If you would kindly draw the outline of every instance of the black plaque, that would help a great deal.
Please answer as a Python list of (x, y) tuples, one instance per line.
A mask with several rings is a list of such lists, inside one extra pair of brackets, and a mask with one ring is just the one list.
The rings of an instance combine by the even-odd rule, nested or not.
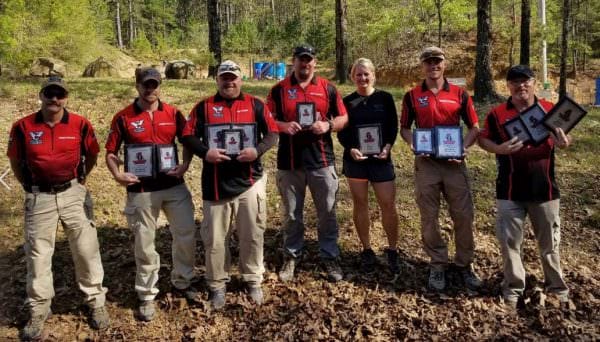
[(296, 105), (297, 121), (303, 129), (307, 129), (311, 127), (316, 120), (316, 115), (315, 104), (311, 102), (298, 102)]
[(155, 163), (154, 144), (127, 144), (124, 146), (125, 162), (124, 171), (133, 174), (139, 178), (150, 178), (155, 176)]
[(434, 129), (434, 136), (436, 153), (435, 157), (439, 159), (462, 159), (464, 154), (463, 147), (462, 127), (458, 126), (436, 126)]
[(557, 127), (562, 129), (566, 135), (587, 113), (585, 109), (568, 96), (566, 96), (558, 102), (548, 113), (545, 117), (544, 122), (543, 122), (546, 127), (554, 133)]
[(435, 147), (434, 135), (433, 129), (418, 128), (413, 131), (413, 145), (414, 153), (418, 155), (421, 154), (434, 155), (435, 151), (434, 147)]

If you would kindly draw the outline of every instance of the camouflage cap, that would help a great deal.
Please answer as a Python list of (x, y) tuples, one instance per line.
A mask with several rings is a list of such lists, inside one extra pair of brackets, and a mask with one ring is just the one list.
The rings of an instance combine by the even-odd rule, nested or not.
[(421, 63), (429, 59), (434, 58), (445, 60), (445, 55), (444, 51), (440, 48), (435, 46), (432, 46), (425, 48), (421, 53), (419, 58)]
[(68, 93), (68, 89), (66, 84), (62, 78), (58, 76), (50, 76), (43, 84), (41, 90), (42, 91), (47, 88), (51, 86), (55, 86), (60, 88), (64, 90), (64, 91)]

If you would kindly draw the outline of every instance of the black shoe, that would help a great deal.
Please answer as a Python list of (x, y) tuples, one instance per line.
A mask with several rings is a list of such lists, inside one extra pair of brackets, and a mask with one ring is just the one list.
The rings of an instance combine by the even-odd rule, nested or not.
[(51, 314), (50, 308), (45, 312), (36, 314), (32, 314), (29, 320), (21, 332), (21, 339), (24, 341), (39, 340), (42, 336), (44, 324), (47, 319)]
[(376, 260), (376, 256), (373, 250), (369, 248), (370, 249), (365, 249), (360, 253), (361, 263), (361, 269), (363, 273), (368, 273), (373, 272), (377, 261)]
[(387, 259), (389, 269), (392, 274), (396, 274), (400, 273), (399, 256), (398, 251), (395, 249), (385, 249), (385, 252)]
[(211, 290), (210, 292), (210, 296), (209, 300), (211, 305), (213, 309), (218, 310), (224, 307), (225, 305), (225, 289), (219, 289), (217, 290)]
[(326, 270), (328, 280), (332, 282), (337, 282), (343, 279), (343, 273), (340, 266), (339, 265), (335, 259), (325, 259), (323, 262), (325, 270)]
[(187, 288), (183, 289), (179, 289), (173, 286), (172, 288), (172, 292), (175, 297), (185, 298), (189, 301), (198, 303), (201, 302), (201, 293), (197, 289), (192, 286), (188, 286)]
[(479, 289), (481, 287), (482, 283), (482, 282), (474, 271), (472, 265), (471, 265), (464, 267), (460, 268), (460, 273), (464, 283), (467, 288), (474, 291)]
[(292, 280), (293, 279), (296, 266), (298, 259), (293, 257), (287, 256), (286, 255), (284, 263), (278, 275), (279, 275), (279, 279), (283, 282), (288, 282)]

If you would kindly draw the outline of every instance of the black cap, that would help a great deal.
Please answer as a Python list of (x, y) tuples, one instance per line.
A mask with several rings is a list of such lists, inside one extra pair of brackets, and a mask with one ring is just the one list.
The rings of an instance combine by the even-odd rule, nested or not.
[(526, 65), (514, 65), (508, 70), (506, 78), (507, 81), (516, 79), (521, 78), (534, 78), (535, 76), (534, 72)]
[(150, 67), (144, 67), (137, 70), (136, 71), (136, 83), (141, 84), (149, 80), (154, 80), (160, 84), (161, 82), (161, 75), (159, 71), (154, 68)]
[(293, 57), (300, 57), (304, 55), (310, 56), (311, 58), (315, 58), (316, 54), (315, 48), (308, 44), (304, 44), (302, 45), (296, 46), (293, 51)]
[(57, 76), (50, 76), (44, 83), (42, 86), (41, 91), (51, 86), (55, 86), (61, 88), (66, 92), (68, 93), (68, 90), (66, 85), (64, 81), (61, 77)]

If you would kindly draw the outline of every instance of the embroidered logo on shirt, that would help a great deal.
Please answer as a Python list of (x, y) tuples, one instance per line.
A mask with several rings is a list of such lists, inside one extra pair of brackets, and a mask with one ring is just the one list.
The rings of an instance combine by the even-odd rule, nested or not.
[(132, 121), (131, 124), (134, 128), (134, 132), (138, 133), (146, 131), (145, 130), (143, 126), (144, 119), (137, 121)]
[(223, 117), (223, 106), (213, 106), (213, 116), (216, 117)]
[(419, 103), (419, 107), (425, 107), (429, 106), (428, 96), (421, 96), (423, 97), (418, 97), (417, 99)]
[(29, 132), (31, 139), (30, 144), (41, 144), (42, 142), (41, 138), (44, 132), (42, 131), (37, 131), (35, 132)]
[(287, 90), (288, 94), (288, 98), (291, 100), (297, 99), (297, 89), (293, 88)]

